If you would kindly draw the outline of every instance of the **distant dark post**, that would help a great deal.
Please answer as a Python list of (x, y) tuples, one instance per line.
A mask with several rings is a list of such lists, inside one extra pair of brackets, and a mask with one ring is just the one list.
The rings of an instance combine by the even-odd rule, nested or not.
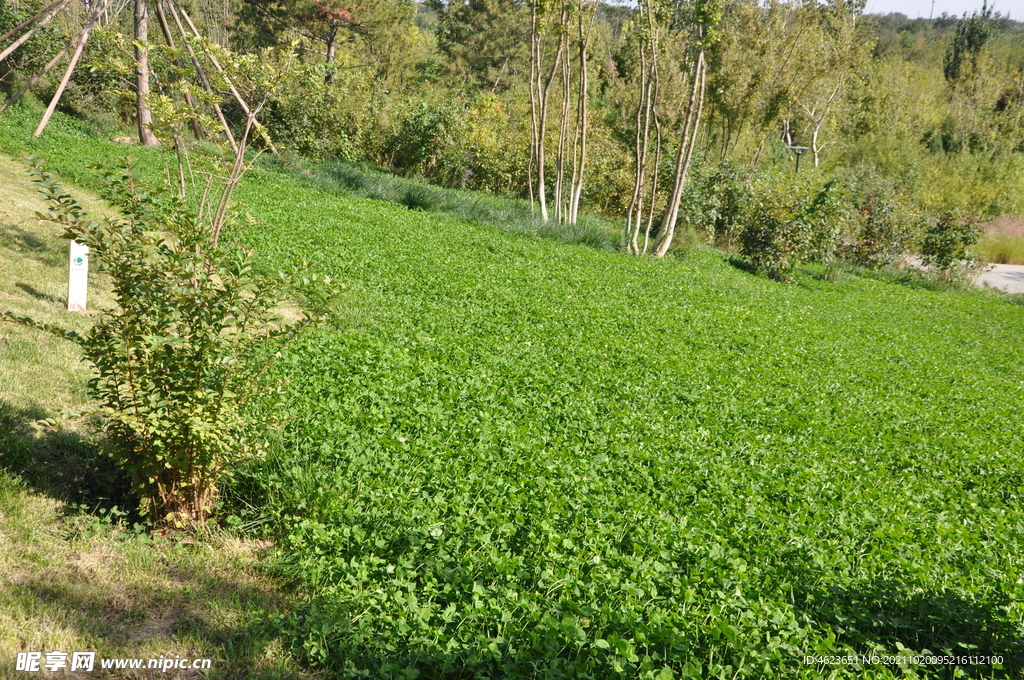
[(788, 146), (789, 149), (795, 152), (796, 156), (796, 167), (795, 172), (799, 173), (800, 164), (800, 160), (802, 156), (809, 148), (804, 146)]

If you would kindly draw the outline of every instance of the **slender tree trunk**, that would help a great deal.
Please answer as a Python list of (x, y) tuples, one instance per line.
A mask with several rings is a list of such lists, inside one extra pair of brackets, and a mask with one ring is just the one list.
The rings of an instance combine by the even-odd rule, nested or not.
[(693, 84), (687, 110), (687, 116), (678, 151), (673, 186), (667, 210), (663, 221), (660, 239), (654, 253), (655, 257), (661, 258), (667, 253), (673, 241), (678, 215), (682, 192), (685, 186), (688, 171), (697, 137), (704, 97), (706, 64), (704, 48), (698, 53), (693, 72)]
[(651, 173), (651, 190), (647, 221), (641, 255), (647, 255), (655, 215), (654, 206), (656, 205), (660, 174), (660, 168), (662, 145), (662, 131), (657, 109), (657, 103), (660, 90), (660, 73), (658, 61), (659, 49), (659, 37), (653, 14), (648, 13), (648, 25), (652, 38), (651, 59), (650, 106), (650, 116), (655, 126), (656, 131), (655, 156)]
[(337, 40), (337, 35), (339, 28), (337, 25), (333, 25), (329, 33), (325, 49), (325, 60), (326, 66), (325, 83), (329, 85), (333, 83), (334, 77), (334, 70), (333, 63), (335, 59)]
[(821, 148), (818, 143), (820, 124), (821, 123), (814, 125), (812, 133), (811, 150), (812, 150), (814, 169), (819, 168), (820, 158), (820, 150)]
[[(548, 104), (549, 104), (551, 87), (558, 72), (562, 46), (560, 43), (548, 75), (543, 84), (540, 100), (537, 151), (538, 198), (540, 205), (542, 220), (547, 223), (548, 219), (545, 178), (545, 151), (544, 144), (546, 136)], [(539, 56), (542, 57), (542, 51), (539, 49)]]
[[(625, 239), (627, 249), (630, 254), (636, 254), (636, 232), (639, 222), (639, 216), (642, 211), (642, 191), (646, 166), (646, 146), (644, 142), (645, 126), (645, 116), (648, 109), (648, 77), (647, 52), (642, 43), (639, 50), (640, 64), (640, 94), (635, 115), (636, 130), (634, 137), (634, 184), (630, 203), (627, 212)], [(644, 12), (644, 5), (641, 1), (640, 12)]]
[(135, 52), (136, 66), (135, 70), (137, 95), (136, 100), (137, 119), (140, 145), (149, 146), (158, 146), (158, 140), (150, 128), (153, 122), (152, 115), (146, 100), (150, 91), (150, 72), (147, 47), (148, 37), (148, 9), (145, 0), (135, 0), (134, 22)]
[(535, 0), (531, 5), (530, 61), (529, 88), (529, 95), (531, 118), (530, 154), (527, 180), (532, 214), (535, 208), (534, 183), (534, 170), (537, 158), (537, 141), (539, 136), (538, 97), (537, 85), (539, 78), (538, 73), (539, 63), (537, 58), (539, 37), (537, 22), (537, 0)]
[(655, 157), (652, 170), (651, 191), (647, 221), (644, 238), (644, 242), (641, 254), (646, 255), (648, 251), (655, 214), (654, 207), (656, 205), (659, 182), (659, 172), (661, 159), (662, 141), (662, 135), (661, 124), (655, 111), (653, 117), (656, 129), (656, 136)]
[(574, 161), (572, 190), (569, 220), (570, 224), (576, 224), (578, 220), (579, 206), (583, 188), (587, 151), (589, 86), (588, 63), (587, 56), (589, 41), (589, 33), (590, 27), (584, 32), (584, 4), (581, 0), (579, 8), (579, 46), (580, 68), (576, 131), (579, 135), (579, 155), (577, 161), (576, 152), (576, 139), (574, 133)]
[(555, 210), (555, 219), (559, 222), (567, 222), (567, 208), (564, 199), (564, 188), (567, 135), (568, 131), (571, 111), (571, 83), (570, 60), (568, 44), (568, 36), (567, 32), (561, 36), (562, 52), (561, 70), (562, 74), (562, 105), (559, 126), (559, 134), (556, 161)]
[[(651, 123), (656, 122), (657, 38), (657, 33), (651, 9), (648, 5), (640, 3), (641, 20), (646, 19), (648, 34), (640, 46), (640, 95), (636, 112), (636, 131), (634, 143), (635, 171), (633, 192), (627, 219), (627, 248), (630, 253), (636, 255), (641, 254), (639, 237), (644, 220), (645, 208), (653, 216), (657, 168), (653, 168), (655, 175), (650, 204), (645, 204), (645, 197), (648, 173)], [(645, 251), (647, 239), (645, 234)]]

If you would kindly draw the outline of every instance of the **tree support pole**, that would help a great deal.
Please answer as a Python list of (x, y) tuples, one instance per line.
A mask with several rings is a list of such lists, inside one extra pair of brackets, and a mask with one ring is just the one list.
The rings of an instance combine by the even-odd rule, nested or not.
[(48, 72), (71, 48), (76, 46), (81, 39), (84, 33), (84, 28), (73, 41), (68, 43), (41, 69), (34, 74), (27, 84), (26, 84), (0, 107), (0, 114), (16, 102)]
[[(156, 11), (161, 29), (166, 42), (172, 50), (176, 49), (173, 37), (170, 31), (166, 16), (162, 8), (160, 1), (158, 0), (155, 5)], [(190, 120), (194, 135), (197, 140), (202, 140), (204, 137), (203, 131), (198, 119), (193, 115)], [(196, 108), (191, 94), (187, 87), (184, 90), (184, 98), (191, 111), (195, 112)], [(178, 66), (182, 69), (182, 65), (179, 59)]]
[[(44, 27), (62, 10), (70, 3), (70, 0), (60, 0), (57, 7), (51, 6), (49, 13), (44, 16), (36, 25), (0, 53), (0, 62), (12, 53)], [(10, 32), (2, 38), (5, 40), (12, 34)]]
[(137, 122), (140, 144), (147, 147), (156, 146), (160, 143), (151, 129), (153, 122), (151, 111), (146, 100), (150, 91), (150, 73), (147, 44), (148, 40), (148, 13), (147, 0), (135, 0), (134, 7), (134, 26), (136, 66), (135, 70), (136, 82), (136, 102)]
[(92, 29), (100, 15), (110, 7), (114, 0), (108, 0), (103, 6), (98, 6), (91, 16), (89, 21), (82, 33), (81, 38), (77, 46), (54, 95), (34, 134), (35, 137), (39, 137), (45, 128), (54, 111), (75, 68), (90, 35)]
[[(210, 60), (218, 72), (224, 79), (234, 97), (239, 105), (247, 116), (253, 116), (252, 111), (233, 84), (216, 57), (208, 53), (207, 56)], [(184, 8), (179, 8), (182, 16), (196, 38), (203, 38), (198, 31)], [(278, 151), (270, 140), (267, 139), (271, 152), (277, 155)], [(258, 126), (258, 122), (254, 116), (253, 120), (254, 124)], [(174, 5), (168, 0), (169, 7)]]
[(18, 33), (40, 19), (59, 5), (68, 4), (63, 0), (57, 0), (42, 10), (32, 17), (26, 20), (0, 37), (0, 44)]
[[(185, 39), (185, 44), (191, 58), (194, 67), (199, 76), (204, 87), (208, 94), (214, 95), (214, 92), (194, 50), (188, 40), (188, 35), (185, 31), (174, 5), (168, 0), (168, 8), (181, 36)], [(238, 145), (223, 113), (219, 105), (214, 102), (213, 107), (221, 123), (226, 137), (235, 153), (238, 153)]]

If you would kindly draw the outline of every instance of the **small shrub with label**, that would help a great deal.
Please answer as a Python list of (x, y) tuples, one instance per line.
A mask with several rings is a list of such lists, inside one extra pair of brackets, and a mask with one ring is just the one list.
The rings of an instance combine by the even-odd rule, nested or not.
[[(117, 306), (104, 312), (83, 336), (7, 314), (7, 319), (55, 333), (79, 344), (96, 374), (89, 384), (115, 463), (129, 474), (144, 509), (157, 524), (180, 526), (200, 525), (211, 515), (219, 484), (234, 463), (256, 453), (268, 427), (266, 400), (274, 397), (279, 386), (262, 377), (283, 346), (305, 328), (329, 318), (330, 279), (285, 275), (273, 279), (255, 272), (252, 252), (219, 240), (203, 216), (204, 211), (168, 189), (143, 183), (129, 159), (117, 170), (100, 172), (120, 216), (91, 219), (40, 159), (34, 159), (29, 171), (50, 206), (40, 217), (63, 227), (65, 237), (86, 245), (112, 282)], [(281, 323), (276, 308), (298, 292), (315, 311), (305, 313), (300, 322)]]

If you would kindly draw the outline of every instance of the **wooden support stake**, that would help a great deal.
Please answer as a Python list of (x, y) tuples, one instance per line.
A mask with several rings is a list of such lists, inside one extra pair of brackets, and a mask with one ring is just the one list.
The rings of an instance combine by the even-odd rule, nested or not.
[[(188, 40), (188, 36), (184, 29), (176, 10), (175, 6), (168, 0), (168, 7), (180, 34), (185, 40), (186, 47), (189, 53), (194, 66), (200, 78), (207, 93), (213, 95), (214, 92), (194, 50)], [(238, 151), (238, 146), (233, 134), (221, 109), (218, 104), (214, 103), (213, 108), (221, 123), (226, 136), (235, 153)]]
[[(207, 54), (217, 71), (222, 75), (232, 94), (247, 116), (253, 115), (250, 108), (233, 84), (223, 68), (215, 57), (211, 54)], [(185, 9), (180, 8), (181, 13), (192, 32), (196, 38), (202, 38)], [(278, 151), (269, 139), (271, 152), (278, 156)], [(254, 122), (257, 126), (259, 122), (254, 119)], [(171, 6), (171, 0), (167, 1)]]
[(86, 27), (83, 31), (81, 38), (70, 61), (63, 77), (43, 117), (34, 133), (34, 137), (39, 137), (45, 128), (57, 105), (80, 57), (95, 23), (101, 14), (112, 4), (113, 0), (107, 0), (104, 6), (99, 6), (94, 11)]
[(72, 47), (77, 45), (84, 33), (84, 28), (73, 41), (68, 43), (41, 69), (34, 74), (27, 84), (26, 84), (0, 107), (0, 114), (16, 102), (48, 72)]
[(59, 5), (66, 4), (63, 0), (57, 0), (42, 10), (32, 17), (26, 20), (0, 37), (0, 44), (15, 35), (40, 19), (49, 12)]
[(0, 53), (0, 62), (8, 56), (45, 26), (65, 7), (70, 3), (70, 0), (60, 0), (59, 6), (48, 14), (30, 30)]
[[(175, 49), (175, 44), (164, 12), (160, 0), (156, 0), (155, 7), (162, 32), (168, 45), (172, 50)], [(195, 138), (201, 141), (204, 137), (202, 128), (197, 117), (192, 116), (190, 121)], [(197, 110), (190, 92), (187, 85), (184, 91), (184, 97), (188, 106), (193, 113)], [(179, 68), (183, 67), (178, 61)]]

